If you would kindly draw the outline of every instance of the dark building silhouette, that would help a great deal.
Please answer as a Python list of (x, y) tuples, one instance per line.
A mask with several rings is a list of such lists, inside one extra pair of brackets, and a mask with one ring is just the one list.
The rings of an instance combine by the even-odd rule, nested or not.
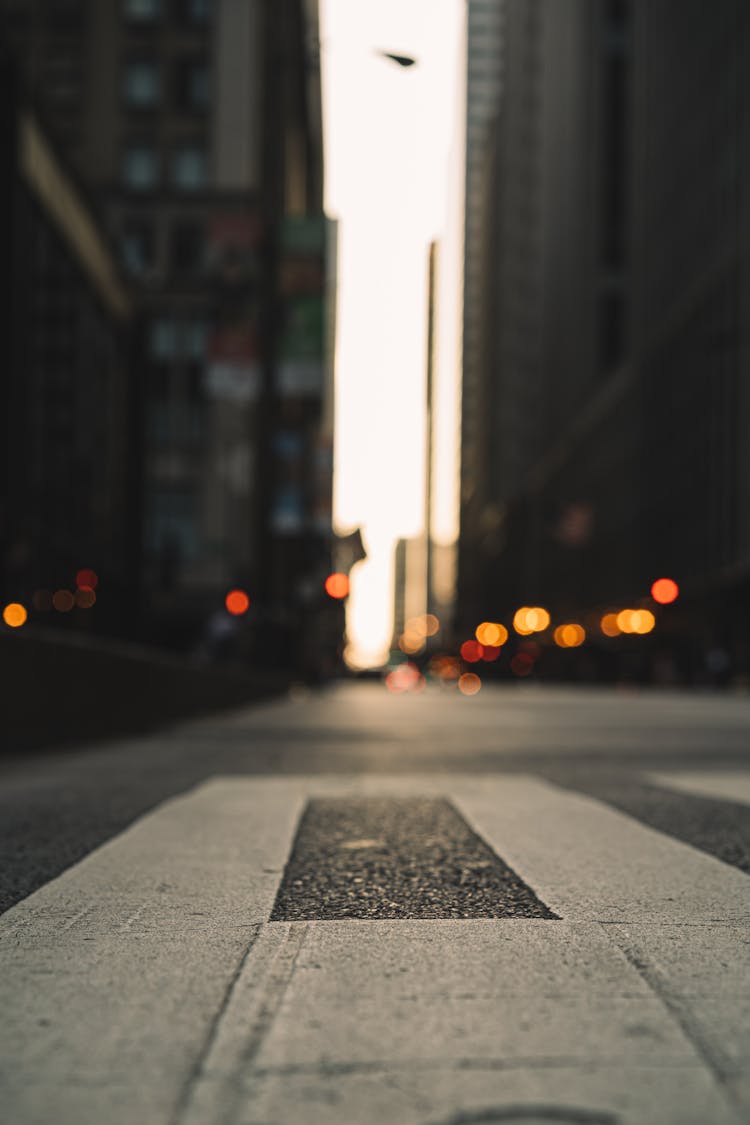
[(106, 237), (115, 245), (138, 321), (141, 362), (133, 375), (143, 387), (141, 465), (143, 512), (140, 558), (143, 635), (161, 642), (187, 646), (232, 586), (246, 588), (268, 619), (285, 615), (282, 605), (316, 565), (325, 572), (332, 532), (320, 526), (322, 484), (321, 421), (324, 392), (326, 228), (322, 213), (322, 140), (316, 3), (311, 0), (41, 0), (33, 5), (0, 0), (5, 33), (24, 70), (25, 80), (51, 134), (92, 197)]
[(557, 617), (585, 621), (595, 647), (607, 643), (597, 628), (602, 612), (647, 601), (652, 580), (666, 574), (679, 582), (683, 593), (642, 650), (636, 674), (646, 676), (660, 654), (670, 657), (677, 677), (700, 680), (719, 654), (735, 676), (749, 673), (746, 631), (750, 567), (747, 491), (748, 399), (745, 262), (750, 204), (747, 130), (750, 27), (744, 4), (729, 0), (714, 8), (668, 0), (504, 0), (502, 89), (486, 149), (479, 393), (483, 407), (475, 436), (473, 479), (463, 492), (457, 617), (463, 629), (522, 604), (546, 604)]
[[(140, 447), (140, 418), (133, 308), (90, 200), (21, 93), (11, 62), (5, 56), (2, 69), (3, 154), (0, 164), (1, 238), (7, 289), (2, 311), (4, 369), (2, 398), (0, 527), (3, 605), (12, 600), (38, 610), (38, 620), (49, 621), (55, 590), (76, 591), (76, 573), (86, 567), (96, 571), (106, 592), (95, 612), (99, 623), (112, 631), (123, 631), (136, 608), (139, 589), (140, 485), (134, 452)], [(75, 612), (63, 620), (90, 627), (91, 615)]]

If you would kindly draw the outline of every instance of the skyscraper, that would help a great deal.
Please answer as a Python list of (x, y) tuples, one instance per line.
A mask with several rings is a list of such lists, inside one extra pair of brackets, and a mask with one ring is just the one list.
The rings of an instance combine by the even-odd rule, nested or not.
[(323, 385), (323, 324), (325, 233), (322, 212), (322, 148), (316, 2), (310, 0), (41, 0), (33, 5), (1, 0), (7, 34), (25, 68), (27, 80), (51, 130), (93, 196), (130, 286), (140, 318), (143, 362), (131, 376), (142, 383), (145, 418), (143, 563), (145, 571), (146, 613), (158, 638), (183, 643), (231, 585), (243, 585), (263, 602), (278, 596), (271, 579), (288, 555), (287, 540), (306, 541), (314, 522), (312, 495), (290, 481), (312, 479)]

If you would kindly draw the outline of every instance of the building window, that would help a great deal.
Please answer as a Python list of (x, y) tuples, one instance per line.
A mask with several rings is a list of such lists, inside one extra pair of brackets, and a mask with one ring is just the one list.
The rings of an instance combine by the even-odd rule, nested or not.
[(122, 176), (124, 185), (132, 190), (139, 191), (147, 191), (152, 189), (156, 186), (159, 176), (159, 164), (156, 151), (153, 146), (145, 145), (131, 145), (125, 151), (123, 157), (123, 165)]
[(133, 22), (144, 23), (153, 22), (161, 16), (162, 12), (162, 0), (123, 0), (122, 8), (124, 17), (128, 20)]
[(170, 244), (170, 262), (172, 270), (176, 273), (194, 275), (200, 272), (204, 266), (205, 248), (205, 242), (202, 224), (190, 221), (182, 221), (175, 224), (172, 229)]
[(155, 257), (155, 245), (154, 230), (152, 224), (144, 221), (136, 220), (125, 224), (121, 237), (121, 254), (123, 266), (129, 275), (135, 277), (140, 277), (147, 273), (153, 268)]
[(176, 357), (178, 349), (178, 337), (177, 324), (173, 319), (161, 317), (153, 320), (150, 325), (149, 340), (149, 353), (151, 358), (159, 362), (171, 361)]
[(151, 60), (134, 60), (126, 63), (123, 72), (122, 91), (124, 100), (127, 106), (134, 109), (152, 109), (158, 104), (161, 94), (161, 87), (160, 74), (157, 64)]
[(194, 145), (188, 145), (177, 150), (174, 154), (172, 162), (171, 177), (173, 185), (181, 190), (190, 191), (195, 191), (205, 186), (207, 178), (207, 165), (206, 154), (202, 147)]
[(175, 76), (175, 97), (177, 108), (184, 112), (202, 112), (208, 108), (210, 97), (210, 81), (209, 68), (202, 59), (184, 58), (177, 61)]

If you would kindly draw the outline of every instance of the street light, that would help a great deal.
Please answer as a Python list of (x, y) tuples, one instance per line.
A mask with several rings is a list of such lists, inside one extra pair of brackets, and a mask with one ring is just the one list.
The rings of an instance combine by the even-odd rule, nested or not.
[(411, 56), (398, 54), (385, 51), (381, 49), (374, 52), (381, 57), (389, 59), (398, 65), (404, 68), (410, 67), (416, 64), (417, 60)]

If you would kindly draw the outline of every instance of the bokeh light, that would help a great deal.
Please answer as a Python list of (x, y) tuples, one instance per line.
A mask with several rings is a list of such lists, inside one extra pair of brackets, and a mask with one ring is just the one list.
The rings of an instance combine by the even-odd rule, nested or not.
[(53, 594), (52, 603), (55, 610), (62, 613), (70, 612), (75, 607), (75, 599), (73, 593), (67, 589), (59, 589)]
[(669, 578), (661, 578), (654, 581), (651, 587), (651, 595), (654, 601), (662, 605), (667, 605), (673, 603), (679, 597), (679, 586), (675, 581)]
[(85, 586), (80, 588), (76, 591), (75, 598), (76, 605), (80, 608), (85, 609), (92, 608), (96, 601), (96, 594), (93, 588)]
[(515, 631), (521, 635), (527, 636), (537, 632), (542, 632), (550, 626), (550, 616), (547, 610), (542, 607), (531, 607), (525, 606), (518, 609), (514, 615), (513, 624)]
[(99, 581), (97, 573), (92, 568), (81, 568), (76, 575), (76, 585), (78, 589), (87, 589), (94, 590), (97, 586)]
[(348, 576), (342, 573), (332, 573), (325, 579), (325, 589), (327, 594), (332, 598), (338, 600), (344, 599), (348, 596), (350, 589), (350, 584)]
[(460, 692), (465, 695), (470, 696), (476, 695), (481, 690), (481, 679), (476, 673), (468, 672), (461, 675), (458, 680), (458, 687)]
[(502, 624), (494, 622), (483, 622), (477, 628), (475, 632), (476, 639), (484, 646), (499, 647), (506, 643), (508, 636), (508, 631)]
[(421, 691), (425, 685), (424, 677), (416, 666), (411, 661), (406, 661), (390, 671), (385, 678), (385, 686), (392, 694), (402, 694), (415, 691)]
[(3, 614), (3, 620), (5, 624), (11, 628), (17, 628), (21, 627), (26, 623), (28, 615), (25, 607), (20, 603), (9, 603), (4, 607)]
[(436, 635), (440, 627), (439, 619), (433, 614), (424, 614), (410, 619), (406, 623), (404, 632), (412, 631), (422, 637), (431, 637)]
[(246, 592), (240, 589), (233, 589), (226, 595), (225, 602), (225, 606), (228, 612), (234, 616), (240, 616), (244, 614), (248, 611), (250, 604), (250, 600)]
[(482, 645), (482, 660), (486, 662), (494, 662), (498, 660), (501, 652), (501, 646)]
[(462, 659), (468, 663), (477, 663), (482, 657), (483, 646), (475, 640), (470, 639), (464, 642), (461, 646), (460, 651)]
[(617, 616), (617, 625), (622, 633), (644, 635), (650, 633), (655, 627), (655, 617), (649, 610), (643, 609), (638, 610), (630, 609), (624, 609)]
[(609, 637), (619, 636), (622, 631), (618, 622), (618, 614), (614, 613), (607, 613), (601, 618), (600, 627), (603, 634)]
[(412, 628), (407, 627), (398, 639), (398, 646), (404, 654), (414, 655), (424, 650), (425, 646), (425, 641), (424, 636)]
[(437, 677), (444, 683), (452, 682), (458, 679), (461, 673), (461, 668), (460, 661), (454, 656), (446, 654), (436, 654), (430, 661), (429, 667), (431, 674)]
[(49, 612), (52, 608), (52, 595), (50, 590), (46, 589), (37, 589), (33, 595), (32, 602), (34, 609), (40, 612)]
[(585, 642), (586, 636), (585, 630), (580, 624), (574, 623), (566, 623), (558, 626), (555, 630), (553, 635), (555, 643), (558, 647), (567, 648), (573, 648), (581, 646)]

